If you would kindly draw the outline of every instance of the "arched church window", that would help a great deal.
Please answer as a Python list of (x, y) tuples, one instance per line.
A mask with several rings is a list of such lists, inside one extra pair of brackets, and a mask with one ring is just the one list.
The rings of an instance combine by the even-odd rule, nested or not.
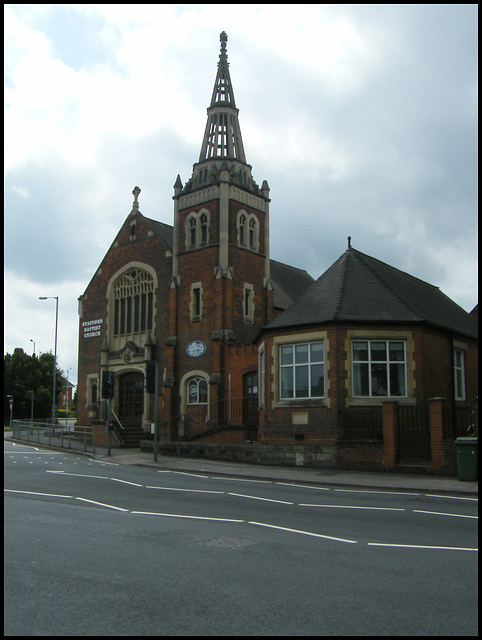
[(154, 281), (152, 276), (147, 272), (141, 269), (130, 269), (129, 271), (121, 275), (114, 284), (112, 289), (113, 303), (113, 337), (136, 334), (152, 330), (154, 319)]
[(197, 228), (197, 221), (195, 217), (190, 218), (190, 242), (191, 246), (195, 246), (196, 244)]
[(192, 378), (188, 383), (188, 404), (206, 404), (208, 400), (208, 385), (206, 380), (201, 378)]
[(240, 245), (245, 245), (246, 241), (245, 239), (246, 229), (245, 231), (246, 225), (246, 217), (243, 213), (240, 218), (239, 225), (239, 241)]
[(209, 239), (209, 223), (210, 219), (208, 210), (202, 210), (199, 212), (191, 212), (186, 219), (185, 224), (186, 242), (186, 249), (194, 249), (206, 245)]
[(204, 212), (200, 217), (201, 229), (201, 243), (203, 244), (207, 243), (208, 235), (208, 223), (207, 216)]
[(251, 219), (249, 223), (249, 247), (252, 249), (256, 248), (255, 247), (255, 238), (256, 224), (254, 219)]

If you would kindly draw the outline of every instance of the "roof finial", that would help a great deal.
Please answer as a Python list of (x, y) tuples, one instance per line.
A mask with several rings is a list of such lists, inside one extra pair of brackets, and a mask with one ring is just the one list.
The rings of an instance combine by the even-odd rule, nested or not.
[(133, 209), (139, 210), (139, 208), (138, 197), (141, 191), (141, 189), (137, 186), (135, 186), (135, 187), (132, 192), (132, 193), (134, 196)]
[(352, 248), (351, 247), (351, 236), (349, 236), (347, 237), (348, 243), (348, 249)]
[(228, 37), (225, 31), (224, 31), (220, 33), (221, 51), (220, 57), (223, 55), (227, 55), (226, 46), (226, 42), (227, 44)]

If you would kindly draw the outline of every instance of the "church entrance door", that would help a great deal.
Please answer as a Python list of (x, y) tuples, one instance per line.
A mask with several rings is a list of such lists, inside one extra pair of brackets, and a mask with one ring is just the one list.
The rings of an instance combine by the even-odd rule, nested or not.
[(131, 372), (120, 376), (119, 381), (119, 420), (124, 427), (141, 427), (144, 410), (144, 374), (137, 372)]

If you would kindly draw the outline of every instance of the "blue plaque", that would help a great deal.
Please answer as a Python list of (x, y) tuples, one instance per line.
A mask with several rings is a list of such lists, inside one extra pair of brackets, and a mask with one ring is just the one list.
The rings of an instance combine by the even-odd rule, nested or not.
[(186, 348), (186, 353), (191, 357), (200, 357), (205, 353), (206, 349), (206, 344), (200, 340), (196, 340), (189, 343)]

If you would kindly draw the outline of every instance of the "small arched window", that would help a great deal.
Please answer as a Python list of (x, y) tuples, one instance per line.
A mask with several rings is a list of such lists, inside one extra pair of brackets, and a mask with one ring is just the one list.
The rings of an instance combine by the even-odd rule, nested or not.
[(195, 249), (208, 244), (209, 238), (209, 228), (210, 216), (208, 211), (205, 209), (198, 212), (191, 212), (186, 219), (185, 224), (185, 239), (186, 249)]
[(245, 232), (246, 224), (246, 217), (244, 214), (240, 217), (239, 228), (239, 241), (240, 245), (245, 245), (246, 240), (245, 239), (246, 230)]
[(253, 251), (259, 251), (259, 221), (257, 217), (254, 213), (249, 214), (243, 210), (238, 213), (238, 220), (237, 224), (238, 234), (238, 245), (242, 247), (248, 248)]
[(188, 397), (187, 401), (189, 405), (196, 404), (206, 404), (208, 400), (208, 385), (206, 380), (201, 378), (192, 378), (188, 383)]

